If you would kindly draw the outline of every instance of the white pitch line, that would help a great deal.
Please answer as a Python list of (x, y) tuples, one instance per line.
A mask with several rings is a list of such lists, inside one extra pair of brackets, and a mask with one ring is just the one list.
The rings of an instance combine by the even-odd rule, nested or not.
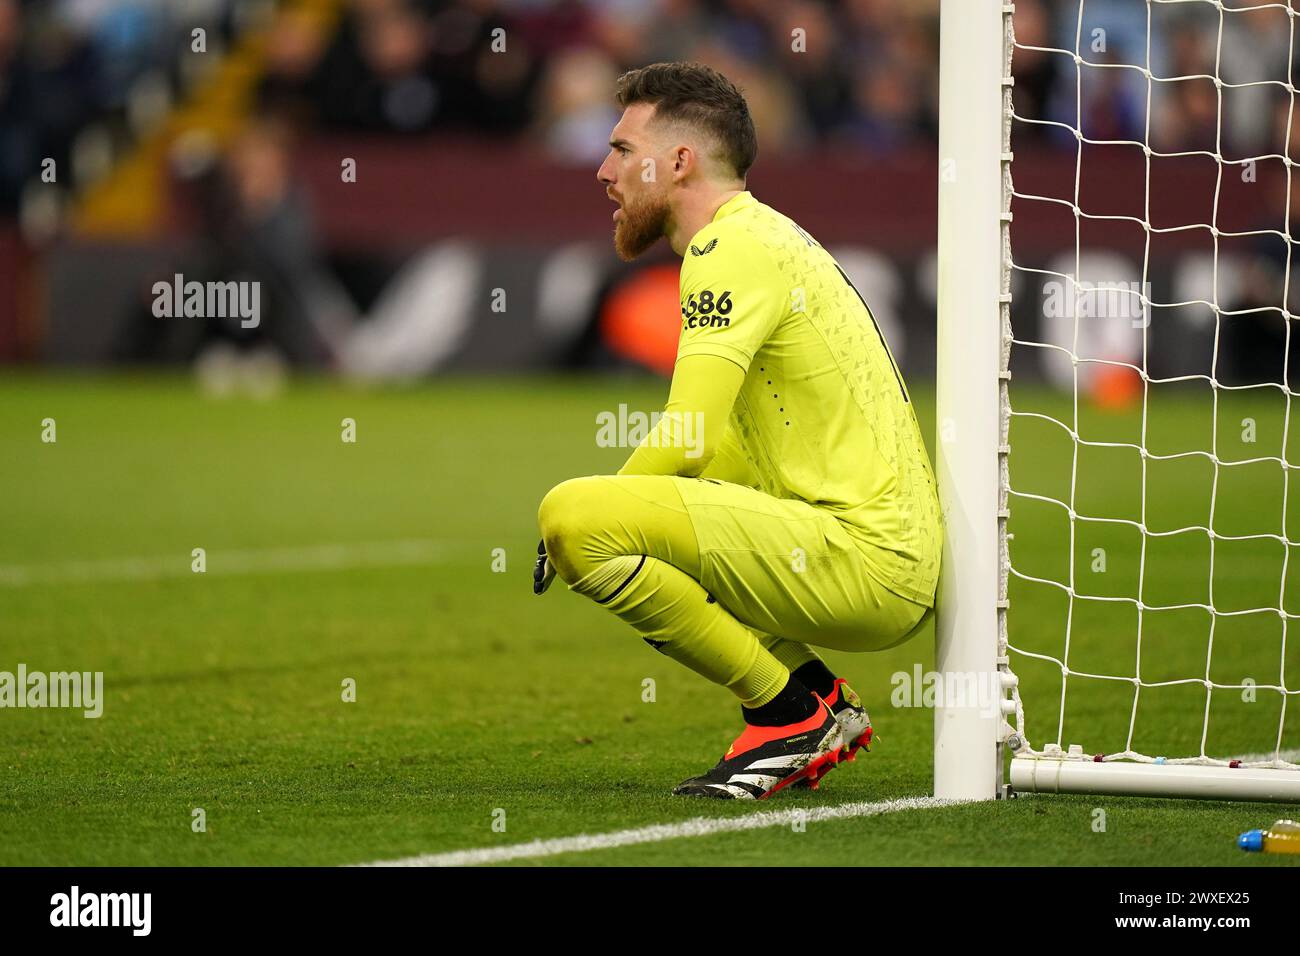
[[(431, 538), (374, 542), (342, 543), (295, 547), (235, 550), (208, 549), (205, 555), (206, 574), (229, 575), (335, 570), (371, 566), (415, 565), (430, 563), (445, 555), (445, 547)], [(71, 562), (24, 567), (0, 565), (0, 587), (21, 587), (48, 583), (145, 580), (192, 575), (190, 550), (185, 550), (173, 555)]]
[(559, 855), (719, 834), (791, 825), (801, 820), (808, 824), (846, 818), (870, 817), (895, 812), (957, 805), (971, 801), (941, 799), (932, 797), (911, 797), (871, 803), (857, 802), (815, 808), (756, 812), (749, 815), (725, 818), (700, 817), (678, 823), (656, 825), (595, 835), (583, 834), (491, 848), (470, 849), (359, 864), (372, 867), (438, 867), (469, 866)]

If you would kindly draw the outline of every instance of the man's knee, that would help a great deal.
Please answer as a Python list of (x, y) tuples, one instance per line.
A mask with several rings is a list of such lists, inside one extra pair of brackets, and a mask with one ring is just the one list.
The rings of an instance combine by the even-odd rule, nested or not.
[(552, 488), (542, 500), (538, 514), (539, 529), (549, 557), (556, 570), (557, 575), (567, 583), (572, 584), (583, 575), (582, 544), (593, 532), (593, 488), (599, 478), (585, 477), (567, 480)]

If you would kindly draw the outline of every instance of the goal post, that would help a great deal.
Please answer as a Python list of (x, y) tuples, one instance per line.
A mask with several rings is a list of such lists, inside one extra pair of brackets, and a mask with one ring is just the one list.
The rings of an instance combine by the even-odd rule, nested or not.
[[(1281, 303), (1248, 311), (1275, 314), (1290, 336), (1291, 219), (1292, 121), (1300, 128), (1290, 64), (1283, 78), (1239, 80), (1220, 64), (1232, 18), (1257, 8), (1272, 9), (1298, 34), (1297, 12), (1288, 2), (1200, 0), (1131, 0), (1146, 21), (1145, 59), (1090, 61), (1084, 0), (1063, 5), (1074, 47), (1022, 46), (1040, 56), (1059, 57), (1074, 77), (1075, 121), (1017, 116), (1014, 106), (1015, 5), (1001, 0), (941, 0), (937, 297), (936, 479), (946, 529), (936, 614), (935, 669), (943, 690), (935, 696), (934, 793), (939, 798), (984, 800), (1019, 791), (1276, 801), (1300, 801), (1300, 751), (1285, 749), (1300, 728), (1300, 608), (1288, 608), (1288, 561), (1293, 545), (1287, 526), (1291, 463), (1286, 453), (1293, 391), (1283, 357), (1281, 383), (1226, 385), (1219, 365), (1220, 328), (1242, 312), (1220, 302), (1220, 243), (1230, 237), (1279, 236), (1288, 246)], [(1121, 261), (1120, 251), (1090, 247), (1087, 224), (1103, 220), (1130, 222), (1142, 230), (1141, 282), (1130, 282), (1142, 320), (1124, 333), (1141, 345), (1127, 354), (1081, 302), (1097, 288), (1094, 263)], [(1288, 208), (1281, 229), (1229, 231), (1218, 218), (1224, 166), (1278, 159), (1286, 175)], [(1282, 532), (1216, 533), (1215, 499), (1221, 473), (1236, 466), (1273, 462), (1281, 471)], [(1218, 165), (1211, 221), (1167, 226), (1151, 222), (1152, 159), (1208, 157)], [(1145, 206), (1133, 214), (1097, 213), (1079, 200), (1085, 146), (1138, 148), (1146, 161)], [(1228, 461), (1218, 444), (1221, 392), (1282, 394), (1281, 455)], [(1140, 76), (1146, 88), (1146, 128), (1128, 139), (1090, 139), (1080, 94), (1088, 69)], [(1214, 472), (1209, 518), (1161, 531), (1148, 518), (1148, 469), (1164, 462), (1204, 461)], [(1154, 390), (1190, 381), (1207, 386), (1214, 402), (1209, 447), (1172, 451), (1148, 440), (1148, 411)], [(1130, 452), (1141, 465), (1141, 517), (1088, 513), (1076, 499), (1081, 454), (1103, 449)], [(1073, 201), (1016, 190), (1012, 146), (1017, 123), (1052, 127), (1075, 162)], [(1267, 91), (1290, 97), (1286, 143), (1244, 158), (1225, 156), (1223, 127), (1236, 90)], [(1231, 559), (1230, 542), (1280, 543), (1282, 580), (1275, 597), (1238, 610), (1214, 595), (1216, 543), (1221, 567)], [(1153, 138), (1153, 111), (1177, 107), (1160, 85), (1211, 80), (1219, 102), (1214, 149), (1167, 147)], [(1152, 600), (1148, 544), (1203, 533), (1209, 539), (1209, 597), (1205, 600)], [(1148, 279), (1153, 236), (1199, 231), (1213, 240), (1205, 297), (1157, 295)], [(1179, 309), (1204, 306), (1214, 314), (1213, 357), (1197, 374), (1168, 375), (1149, 364), (1150, 324), (1175, 321)], [(1079, 411), (1092, 395), (1083, 384), (1094, 373), (1116, 373), (1140, 384), (1141, 438), (1135, 441), (1098, 440), (1085, 434)], [(1141, 543), (1132, 593), (1096, 594), (1076, 569), (1075, 550), (1097, 528), (1127, 528)], [(1016, 507), (1056, 508), (1069, 527), (1068, 571), (1056, 576), (1025, 567), (1008, 527)], [(1163, 75), (1154, 69), (1152, 34), (1195, 8), (1205, 8), (1214, 49), (1211, 74)], [(1033, 444), (1012, 451), (1017, 424), (1031, 418), (1069, 437), (1069, 490), (1058, 497), (1022, 488), (1016, 461), (1056, 453)], [(1012, 202), (1068, 207), (1074, 227), (1061, 244), (1073, 250), (1048, 264), (1013, 256)], [(1013, 350), (1062, 367), (1074, 418), (1020, 410), (1009, 369)], [(1250, 731), (1250, 753), (1233, 753), (1215, 738), (1223, 695), (1257, 693), (1277, 709), (1270, 728)], [(1027, 298), (1055, 283), (1072, 302), (1064, 325), (1041, 322), (1037, 338), (1012, 326), (1012, 279)], [(1276, 663), (1263, 680), (1215, 669), (1215, 624), (1242, 641), (1259, 641)], [(1133, 634), (1114, 626), (1099, 644), (1127, 642), (1125, 653), (1097, 654), (1075, 616), (1092, 606), (1132, 608)], [(1200, 672), (1169, 678), (1153, 667), (1150, 649), (1159, 639), (1203, 655)], [(1009, 582), (1046, 589), (1067, 609), (1058, 622), (1012, 606)], [(1159, 614), (1203, 614), (1209, 634), (1160, 624)], [(1048, 650), (1024, 637), (1060, 631), (1062, 647)], [(1122, 704), (1099, 709), (1088, 688), (1100, 687)], [(1059, 671), (1059, 694), (1033, 683)], [(1168, 690), (1190, 694), (1175, 715)], [(1145, 740), (1176, 749), (1144, 753)], [(1099, 731), (1089, 720), (1100, 712), (1110, 723)], [(1162, 732), (1143, 733), (1142, 718)], [(1094, 709), (1077, 716), (1080, 698)], [(1108, 336), (1105, 352), (1089, 348)]]
[[(999, 492), (1001, 330), (1004, 299), (1002, 162), (1003, 142), (1004, 13), (1002, 0), (943, 0), (940, 23), (940, 76), (936, 396), (936, 476), (945, 530), (936, 612), (936, 671), (943, 687), (995, 687), (1000, 682), (998, 636), (1001, 597)], [(952, 799), (992, 799), (1000, 793), (1002, 774), (1003, 717), (980, 704), (979, 695), (941, 694), (935, 700), (934, 795)]]

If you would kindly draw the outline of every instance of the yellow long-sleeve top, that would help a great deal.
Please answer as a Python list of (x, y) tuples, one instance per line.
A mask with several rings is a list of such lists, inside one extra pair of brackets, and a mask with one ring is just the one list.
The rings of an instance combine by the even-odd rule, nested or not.
[(886, 588), (931, 607), (939, 573), (942, 526), (934, 476), (906, 387), (869, 309), (832, 257), (798, 225), (745, 191), (728, 200), (690, 242), (680, 273), (682, 324), (676, 365), (664, 416), (619, 472), (714, 478), (752, 486), (777, 497), (799, 499), (832, 512), (863, 549), (870, 573)]

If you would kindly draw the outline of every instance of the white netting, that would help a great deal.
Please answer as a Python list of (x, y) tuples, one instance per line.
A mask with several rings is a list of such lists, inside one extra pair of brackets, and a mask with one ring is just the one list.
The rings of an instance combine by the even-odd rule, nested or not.
[[(1287, 747), (1287, 716), (1300, 687), (1287, 685), (1288, 659), (1298, 655), (1290, 623), (1300, 615), (1287, 608), (1288, 563), (1293, 545), (1286, 526), (1291, 471), (1300, 465), (1287, 460), (1292, 390), (1288, 364), (1291, 344), (1291, 172), (1297, 164), (1290, 156), (1295, 93), (1291, 72), (1297, 11), (1287, 3), (1207, 0), (1126, 0), (1129, 8), (1145, 9), (1145, 50), (1133, 63), (1096, 55), (1096, 15), (1121, 8), (1116, 1), (1065, 0), (1057, 6), (1074, 14), (1074, 48), (1018, 41), (1013, 26), (1014, 7), (1005, 7), (1007, 69), (1004, 93), (1003, 172), (1002, 391), (999, 634), (1001, 663), (1026, 685), (1012, 690), (1018, 755), (1300, 770)], [(1081, 314), (1080, 297), (1092, 294), (1083, 230), (1102, 221), (1123, 221), (1143, 231), (1141, 269), (1130, 292), (1142, 321), (1132, 326), (1135, 339), (1140, 335), (1140, 357), (1103, 354), (1080, 340), (1096, 333)], [(1142, 215), (1101, 214), (1080, 204), (1085, 148), (1114, 146), (1141, 149), (1146, 177)], [(1212, 215), (1208, 222), (1152, 225), (1152, 160), (1197, 156), (1216, 163)], [(1272, 314), (1285, 330), (1281, 382), (1227, 383), (1220, 367), (1220, 334), (1234, 316)], [(1274, 236), (1286, 249), (1278, 301), (1234, 310), (1220, 289), (1220, 243)], [(1140, 510), (1136, 519), (1091, 512), (1078, 506), (1080, 458), (1104, 449), (1127, 449), (1140, 457)], [(1221, 229), (1220, 200), (1224, 177), (1265, 162), (1279, 163), (1285, 177), (1283, 228)], [(1216, 510), (1222, 509), (1228, 471), (1250, 468), (1280, 468), (1282, 522), (1278, 532), (1226, 534), (1216, 530)], [(1215, 567), (1216, 552), (1242, 542), (1275, 542), (1283, 552), (1276, 604), (1233, 608), (1215, 594), (1215, 584), (1226, 572)], [(1221, 405), (1230, 393), (1275, 390), (1283, 403), (1280, 453), (1235, 458), (1221, 448)], [(1199, 382), (1209, 387), (1211, 430), (1202, 447), (1157, 453), (1149, 413), (1154, 388), (1178, 382)], [(1151, 373), (1151, 325), (1180, 308), (1212, 309), (1213, 339), (1210, 367), (1203, 372), (1161, 376)], [(1043, 135), (1074, 139), (1074, 195), (1062, 197), (1015, 190), (1011, 146), (1016, 130), (1033, 126)], [(1074, 223), (1073, 269), (1067, 272), (1013, 260), (1010, 214), (1014, 200), (1018, 209), (1042, 202), (1067, 210)], [(1162, 530), (1148, 524), (1149, 469), (1199, 459), (1213, 470), (1205, 519)], [(1008, 534), (1009, 506), (1022, 502), (1058, 510), (1068, 521), (1070, 557), (1063, 579), (1025, 569)], [(1208, 541), (1209, 571), (1206, 601), (1149, 602), (1149, 550), (1180, 540), (1179, 535), (1199, 535)], [(1187, 230), (1209, 237), (1213, 250), (1204, 298), (1156, 297), (1151, 292), (1152, 243)], [(1080, 655), (1075, 622), (1081, 608), (1094, 601), (1129, 605), (1137, 614), (1129, 664), (1110, 673), (1076, 663)], [(1129, 529), (1140, 535), (1135, 594), (1093, 594), (1074, 554), (1100, 526)], [(1140, 438), (1136, 441), (1095, 440), (1084, 435), (1091, 382), (1105, 368), (1140, 378)], [(1085, 90), (1106, 70), (1146, 85), (1141, 138), (1089, 138)], [(1071, 451), (1068, 495), (1041, 494), (1019, 485), (1018, 457), (1043, 453), (1025, 448), (1010, 455), (1010, 437), (1018, 419), (1067, 436)], [(1072, 333), (1067, 342), (1018, 338), (1011, 327), (1011, 288), (1051, 281), (1073, 290)], [(1057, 117), (1019, 115), (1013, 103), (1013, 65), (1021, 58), (1042, 63), (1045, 56), (1073, 71), (1074, 122)], [(1015, 350), (1031, 350), (1060, 363), (1072, 384), (1073, 412), (1068, 422), (1050, 412), (1018, 410), (1009, 371)], [(1150, 649), (1142, 646), (1153, 614), (1196, 610), (1208, 615), (1207, 632), (1186, 628), (1183, 638), (1205, 654), (1204, 673), (1149, 677)], [(1142, 718), (1170, 723), (1166, 710), (1148, 715), (1143, 706), (1161, 689), (1176, 686), (1205, 692), (1187, 725), (1200, 724), (1199, 738), (1188, 733), (1183, 752), (1140, 753)], [(1225, 64), (1225, 50), (1246, 51), (1233, 18), (1272, 16), (1288, 31), (1285, 78), (1252, 78), (1249, 67)], [(1277, 705), (1275, 729), (1269, 712), (1269, 734), (1248, 752), (1216, 744), (1216, 692), (1252, 695)], [(1090, 682), (1108, 682), (1131, 702), (1113, 723), (1128, 722), (1123, 745), (1104, 750), (1086, 737), (1086, 720), (1071, 722), (1071, 698)], [(1212, 83), (1216, 102), (1213, 149), (1192, 140), (1190, 149), (1164, 142), (1159, 111), (1181, 108), (1184, 89), (1174, 83)], [(1232, 680), (1215, 667), (1215, 630), (1232, 632), (1233, 648), (1256, 632), (1261, 642), (1272, 642), (1280, 621), (1279, 665), (1270, 673)], [(1240, 94), (1273, 97), (1286, 118), (1281, 150), (1226, 152), (1229, 145), (1252, 142), (1250, 125), (1225, 114), (1225, 106), (1243, 102)], [(1213, 72), (1164, 73), (1170, 58), (1152, 50), (1169, 47), (1171, 30), (1184, 29), (1188, 14), (1200, 14), (1197, 27), (1213, 46)], [(1055, 591), (1064, 608), (1064, 621), (1008, 620), (1008, 580)], [(1039, 695), (1027, 720), (1021, 692), (1029, 696), (1029, 672), (1047, 665), (1061, 669), (1056, 713), (1045, 712)], [(1038, 626), (1057, 630), (1053, 648), (1021, 637)], [(1247, 131), (1225, 142), (1225, 129)]]

